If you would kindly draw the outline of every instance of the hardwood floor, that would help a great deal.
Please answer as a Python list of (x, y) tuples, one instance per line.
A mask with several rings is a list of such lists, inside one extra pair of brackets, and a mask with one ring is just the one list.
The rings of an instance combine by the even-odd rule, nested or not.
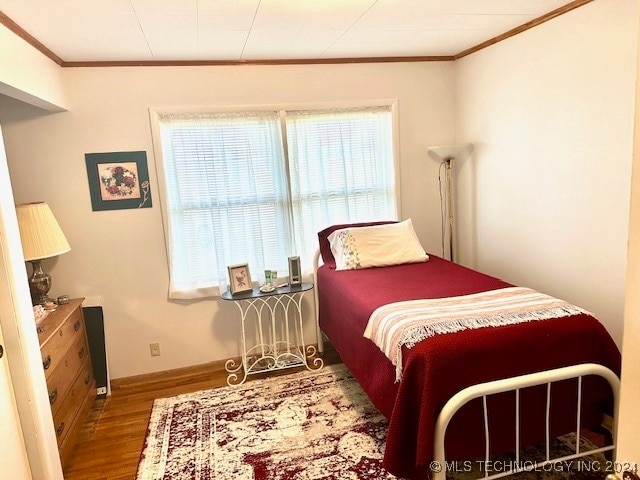
[[(221, 361), (212, 364), (160, 373), (112, 382), (112, 395), (106, 399), (96, 401), (79, 436), (72, 458), (64, 473), (65, 480), (131, 480), (135, 478), (138, 462), (143, 446), (152, 405), (154, 399), (182, 394), (200, 390), (225, 386), (227, 377)], [(326, 365), (339, 363), (340, 359), (333, 349), (328, 348), (323, 357)], [(287, 374), (301, 371), (300, 367), (277, 374)], [(264, 375), (255, 375), (250, 377), (251, 381), (264, 378)]]

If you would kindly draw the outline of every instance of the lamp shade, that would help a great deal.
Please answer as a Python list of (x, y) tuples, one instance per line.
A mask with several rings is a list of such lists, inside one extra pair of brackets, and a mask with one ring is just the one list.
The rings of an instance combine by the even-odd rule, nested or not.
[(70, 246), (66, 238), (47, 203), (43, 202), (16, 205), (16, 211), (19, 227), (23, 252), (25, 261), (29, 261), (48, 258), (62, 254), (70, 251)]
[(428, 147), (428, 153), (431, 158), (437, 161), (443, 161), (462, 158), (468, 156), (473, 152), (474, 148), (473, 144), (469, 143), (459, 144), (440, 146)]

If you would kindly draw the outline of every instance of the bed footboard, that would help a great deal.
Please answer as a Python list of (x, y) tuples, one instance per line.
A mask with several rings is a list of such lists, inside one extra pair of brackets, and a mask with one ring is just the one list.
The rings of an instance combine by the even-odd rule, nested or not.
[[(475, 385), (465, 388), (452, 397), (445, 405), (437, 418), (434, 436), (434, 461), (431, 474), (432, 480), (446, 480), (445, 434), (450, 421), (459, 409), (471, 400), (482, 398), (484, 410), (485, 440), (485, 465), (490, 463), (490, 442), (488, 425), (487, 396), (514, 390), (516, 403), (515, 446), (516, 458), (514, 464), (516, 468), (491, 475), (486, 475), (481, 478), (490, 479), (499, 478), (551, 464), (568, 461), (601, 452), (611, 451), (615, 459), (617, 410), (620, 380), (614, 372), (601, 365), (592, 363), (569, 366)], [(611, 445), (586, 451), (580, 451), (579, 441), (574, 454), (557, 458), (550, 458), (549, 446), (550, 442), (549, 433), (550, 427), (549, 416), (551, 400), (551, 384), (559, 381), (578, 378), (578, 401), (576, 421), (576, 433), (578, 437), (581, 429), (580, 418), (582, 391), (582, 378), (589, 375), (600, 376), (608, 382), (613, 392), (614, 423), (613, 428), (613, 440)], [(547, 384), (546, 423), (546, 461), (536, 464), (525, 462), (520, 468), (520, 429), (519, 421), (520, 405), (520, 389)]]

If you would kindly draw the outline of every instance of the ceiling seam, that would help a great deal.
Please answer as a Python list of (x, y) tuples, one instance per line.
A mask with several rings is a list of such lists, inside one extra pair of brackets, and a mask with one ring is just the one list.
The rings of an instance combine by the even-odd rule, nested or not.
[(242, 61), (244, 54), (248, 41), (253, 29), (261, 3), (262, 0), (259, 0), (255, 10), (253, 18), (243, 45), (241, 53), (239, 58), (239, 62), (242, 63)]
[(147, 37), (143, 28), (137, 11), (134, 4), (133, 4), (132, 0), (129, 0), (129, 4), (130, 4), (136, 19), (136, 23), (137, 23), (143, 37), (146, 45), (152, 58), (154, 58), (154, 54)]
[(331, 44), (331, 45), (324, 50), (320, 56), (324, 56), (346, 33), (357, 23), (361, 20), (361, 19), (378, 1), (379, 0), (374, 0), (371, 4), (354, 22), (342, 32), (343, 33), (337, 37)]

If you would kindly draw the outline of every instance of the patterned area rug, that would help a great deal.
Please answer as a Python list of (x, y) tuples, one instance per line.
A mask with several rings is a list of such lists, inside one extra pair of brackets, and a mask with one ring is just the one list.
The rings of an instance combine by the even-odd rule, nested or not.
[[(250, 480), (302, 480), (323, 479), (327, 480), (396, 479), (382, 468), (382, 461), (387, 424), (343, 365), (327, 366), (319, 372), (303, 372), (250, 382), (238, 387), (226, 387), (156, 400), (152, 410), (148, 432), (136, 479), (141, 480), (171, 479), (176, 480)], [(585, 476), (580, 472), (538, 472), (512, 478), (553, 479), (558, 478), (601, 479), (604, 475)], [(483, 476), (474, 462), (462, 463), (447, 478), (465, 480)], [(564, 438), (553, 448), (571, 448), (572, 438)], [(496, 461), (508, 461), (508, 457), (502, 457)]]

